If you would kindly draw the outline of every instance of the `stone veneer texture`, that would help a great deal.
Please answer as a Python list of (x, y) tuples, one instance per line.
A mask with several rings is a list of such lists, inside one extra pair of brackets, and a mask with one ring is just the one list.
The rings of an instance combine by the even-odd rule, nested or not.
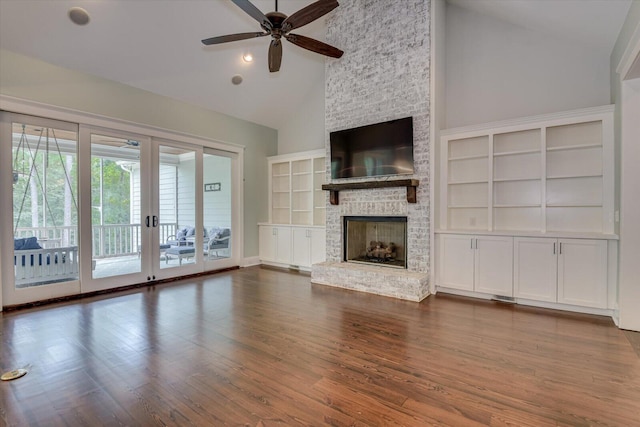
[[(406, 202), (406, 188), (390, 188), (371, 190), (340, 191), (340, 204), (336, 206), (327, 203), (326, 227), (327, 241), (327, 263), (342, 262), (341, 219), (342, 215), (406, 215), (408, 219), (408, 271), (429, 275), (429, 190), (429, 128), (430, 0), (343, 0), (328, 21), (327, 42), (346, 51), (341, 59), (329, 59), (326, 66), (325, 112), (327, 163), (327, 174), (329, 178), (329, 132), (413, 116), (414, 136), (414, 176), (372, 178), (381, 180), (413, 177), (420, 180), (416, 205)], [(346, 180), (332, 180), (336, 183)]]

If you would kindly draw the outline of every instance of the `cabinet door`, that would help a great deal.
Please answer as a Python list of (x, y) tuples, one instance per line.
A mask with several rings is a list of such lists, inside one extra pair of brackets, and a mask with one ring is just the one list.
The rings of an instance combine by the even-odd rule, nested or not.
[(277, 226), (276, 229), (276, 256), (275, 261), (279, 263), (283, 263), (287, 264), (291, 263), (291, 256), (292, 252), (291, 248), (292, 244), (291, 228), (289, 227)]
[(472, 247), (474, 237), (466, 235), (450, 235), (442, 234), (440, 237), (440, 272), (441, 286), (458, 289), (473, 291), (474, 269), (474, 250)]
[(607, 308), (607, 242), (603, 240), (569, 239), (559, 239), (558, 275), (558, 302), (596, 308)]
[(502, 236), (478, 236), (475, 240), (475, 271), (474, 290), (478, 292), (488, 293), (503, 296), (513, 296), (513, 238)]
[(326, 259), (326, 229), (313, 228), (315, 229), (311, 229), (311, 264), (314, 264), (324, 262)]
[(292, 264), (302, 267), (310, 267), (311, 263), (311, 230), (306, 228), (292, 228), (292, 243), (293, 247), (292, 256)]
[(541, 238), (525, 238), (515, 237), (514, 242), (514, 297), (542, 301), (557, 302), (557, 239)]
[(275, 228), (271, 226), (259, 226), (259, 258), (264, 261), (275, 261), (276, 257), (276, 239)]

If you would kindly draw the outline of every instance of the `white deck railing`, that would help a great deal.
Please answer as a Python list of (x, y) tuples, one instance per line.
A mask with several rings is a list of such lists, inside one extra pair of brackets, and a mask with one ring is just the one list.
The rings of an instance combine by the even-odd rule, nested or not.
[[(92, 250), (93, 258), (103, 258), (137, 254), (141, 243), (141, 224), (124, 224), (122, 225), (108, 225), (92, 227)], [(64, 226), (62, 227), (26, 227), (18, 228), (15, 233), (16, 238), (36, 236), (42, 248), (60, 248), (74, 246), (78, 246), (78, 234), (76, 226)], [(177, 224), (173, 223), (159, 223), (160, 242), (166, 242), (167, 238), (176, 233)]]

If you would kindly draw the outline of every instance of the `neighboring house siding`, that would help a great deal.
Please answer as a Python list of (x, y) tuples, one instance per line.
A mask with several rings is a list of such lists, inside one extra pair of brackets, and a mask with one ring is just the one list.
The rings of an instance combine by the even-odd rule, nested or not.
[(196, 214), (195, 209), (195, 160), (181, 161), (176, 174), (177, 203), (178, 207), (177, 217), (178, 227), (194, 226)]
[(231, 227), (231, 159), (225, 157), (205, 155), (204, 162), (204, 183), (220, 183), (220, 191), (212, 191), (204, 192), (204, 197), (203, 201), (204, 207), (204, 224), (207, 229), (214, 227)]
[(177, 223), (177, 218), (176, 214), (177, 210), (176, 183), (176, 167), (172, 165), (162, 165), (161, 163), (159, 172), (160, 176), (159, 183), (159, 219), (160, 223), (164, 224)]

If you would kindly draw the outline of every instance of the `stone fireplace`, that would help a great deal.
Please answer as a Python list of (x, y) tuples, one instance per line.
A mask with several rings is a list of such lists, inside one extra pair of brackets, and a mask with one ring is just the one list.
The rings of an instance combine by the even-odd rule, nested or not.
[[(326, 193), (326, 262), (312, 265), (312, 282), (414, 301), (420, 301), (429, 295), (430, 207), (430, 186), (429, 167), (430, 147), (429, 134), (430, 2), (422, 0), (391, 2), (387, 0), (353, 0), (340, 3), (340, 13), (332, 14), (327, 21), (327, 43), (345, 48), (345, 55), (337, 60), (328, 60), (325, 67), (325, 112), (326, 182), (334, 186), (331, 197)], [(413, 145), (414, 171), (413, 175), (342, 179), (330, 179), (330, 132), (383, 122), (409, 116), (413, 117)], [(406, 238), (401, 252), (405, 258), (403, 268), (393, 268), (374, 262), (347, 262), (345, 256), (344, 217), (406, 217)], [(399, 247), (398, 237), (388, 238), (379, 235), (366, 237), (368, 247), (372, 241), (391, 241)], [(388, 25), (388, 16), (393, 16), (394, 25)], [(401, 178), (410, 183), (399, 184)]]
[(407, 218), (388, 216), (379, 217), (369, 216), (344, 216), (343, 221), (343, 241), (344, 255), (343, 260), (347, 262), (395, 268), (406, 269), (407, 263), (406, 252), (406, 228)]

